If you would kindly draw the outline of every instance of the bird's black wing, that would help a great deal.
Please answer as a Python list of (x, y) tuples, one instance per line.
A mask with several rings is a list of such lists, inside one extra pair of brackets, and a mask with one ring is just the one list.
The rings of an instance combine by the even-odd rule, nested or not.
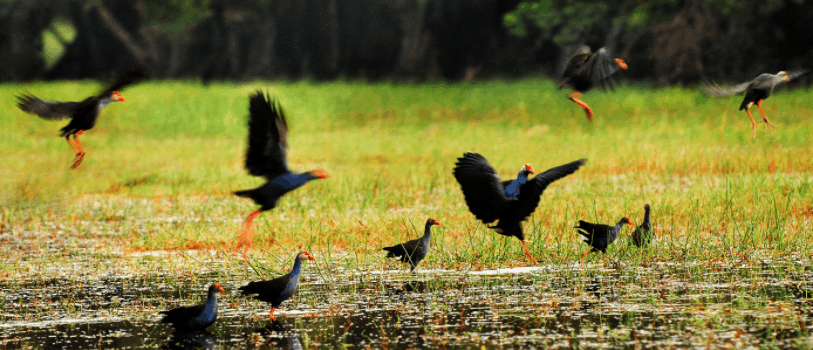
[(287, 286), (290, 279), (290, 274), (287, 274), (270, 280), (260, 281), (253, 281), (246, 285), (239, 288), (243, 296), (248, 296), (256, 294), (255, 299), (268, 302), (273, 302), (279, 298), (279, 294), (283, 292)]
[(470, 211), (477, 218), (485, 223), (490, 223), (497, 220), (506, 208), (508, 200), (504, 194), (501, 182), (499, 176), (495, 170), (482, 155), (476, 153), (466, 152), (463, 157), (459, 158), (453, 171), (455, 177), (459, 183)]
[(754, 82), (754, 80), (731, 86), (721, 86), (715, 83), (708, 82), (703, 85), (703, 90), (707, 96), (714, 97), (722, 97), (739, 94), (749, 88)]
[(588, 234), (585, 236), (588, 236), (594, 233), (599, 235), (608, 233), (611, 228), (609, 225), (601, 224), (595, 224), (581, 220), (579, 222), (579, 226), (576, 227), (578, 230), (583, 231)]
[(100, 97), (109, 96), (114, 91), (121, 90), (130, 85), (140, 82), (145, 79), (148, 75), (146, 68), (140, 66), (136, 66), (121, 70), (117, 73), (113, 79), (97, 96)]
[(523, 221), (533, 213), (538, 205), (542, 194), (547, 187), (552, 183), (577, 171), (582, 165), (586, 163), (586, 159), (582, 159), (549, 169), (529, 180), (520, 187), (520, 193), (516, 200), (511, 202), (511, 212), (517, 219), (517, 221)]
[(251, 175), (265, 177), (270, 179), (289, 172), (286, 157), (288, 147), (287, 138), (288, 126), (283, 112), (280, 106), (274, 103), (269, 97), (264, 95), (261, 91), (258, 91), (250, 97), (248, 146), (246, 154), (245, 167)]
[(81, 102), (69, 102), (47, 101), (40, 99), (33, 95), (27, 94), (21, 96), (17, 96), (18, 100), (18, 107), (22, 110), (28, 113), (35, 114), (44, 119), (56, 120), (60, 119), (69, 118), (73, 116), (80, 106)]
[(391, 247), (382, 248), (390, 253), (386, 257), (399, 257), (408, 255), (413, 253), (416, 249), (421, 239), (415, 239), (399, 244), (395, 245)]
[(808, 70), (804, 69), (798, 69), (796, 70), (786, 71), (787, 74), (789, 79), (792, 80), (799, 77), (800, 76), (805, 74), (808, 73)]
[(586, 61), (589, 59), (592, 54), (589, 46), (583, 45), (576, 52), (568, 61), (566, 66), (562, 74), (561, 82), (559, 88), (560, 89), (571, 84), (570, 82), (572, 78), (576, 77), (581, 75), (584, 69)]
[(588, 58), (584, 68), (581, 72), (581, 76), (585, 79), (588, 79), (595, 84), (601, 84), (602, 87), (608, 86), (613, 87), (611, 80), (609, 79), (619, 68), (618, 62), (612, 57), (610, 51), (606, 48), (601, 48)]
[(166, 323), (182, 323), (197, 317), (202, 314), (205, 306), (203, 305), (198, 305), (185, 307), (181, 307), (174, 309), (166, 311), (160, 311), (161, 314), (166, 315), (162, 318), (161, 322)]

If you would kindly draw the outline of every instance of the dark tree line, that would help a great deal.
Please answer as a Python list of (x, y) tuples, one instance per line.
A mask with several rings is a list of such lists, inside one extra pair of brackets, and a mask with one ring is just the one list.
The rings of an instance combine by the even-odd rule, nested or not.
[[(208, 80), (291, 79), (388, 79), (414, 81), (430, 79), (465, 80), (492, 77), (513, 77), (531, 74), (558, 75), (566, 58), (578, 45), (609, 46), (630, 64), (629, 78), (660, 83), (692, 83), (705, 79), (749, 79), (759, 73), (813, 66), (813, 1), (781, 0), (750, 2), (728, 0), (574, 1), (544, 0), (179, 0), (0, 0), (0, 81), (101, 78), (126, 65), (139, 64), (148, 67), (155, 78), (200, 78)], [(64, 42), (65, 52), (52, 67), (47, 68), (43, 58), (43, 33), (48, 31)], [(69, 22), (77, 33), (72, 41), (61, 39), (51, 24), (57, 19)]]

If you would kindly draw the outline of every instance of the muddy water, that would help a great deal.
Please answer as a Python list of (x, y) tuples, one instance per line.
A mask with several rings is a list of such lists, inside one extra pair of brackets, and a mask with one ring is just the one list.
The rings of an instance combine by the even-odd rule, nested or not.
[[(285, 303), (277, 312), (278, 322), (268, 321), (266, 304), (241, 298), (235, 289), (248, 281), (237, 276), (133, 276), (0, 282), (2, 290), (0, 348), (247, 348), (429, 348), (448, 347), (471, 348), (525, 348), (608, 347), (615, 348), (708, 347), (794, 347), (811, 345), (813, 274), (805, 267), (792, 262), (770, 264), (706, 265), (693, 266), (662, 264), (646, 268), (627, 266), (621, 268), (582, 270), (574, 266), (553, 266), (485, 271), (426, 271), (410, 276), (400, 272), (346, 272), (328, 277), (304, 276), (298, 295)], [(227, 291), (220, 299), (220, 319), (206, 333), (174, 334), (169, 326), (159, 323), (158, 311), (201, 301), (206, 282), (217, 279)]]

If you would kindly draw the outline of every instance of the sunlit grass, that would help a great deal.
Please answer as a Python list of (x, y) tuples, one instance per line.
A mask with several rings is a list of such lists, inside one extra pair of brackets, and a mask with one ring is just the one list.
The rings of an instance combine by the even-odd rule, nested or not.
[[(0, 120), (0, 156), (3, 160), (0, 221), (10, 233), (33, 232), (67, 242), (64, 249), (72, 253), (85, 236), (94, 251), (178, 250), (199, 248), (233, 250), (242, 218), (257, 207), (250, 201), (230, 195), (231, 191), (257, 186), (262, 180), (248, 176), (243, 168), (248, 94), (258, 88), (278, 97), (290, 121), (290, 166), (297, 171), (325, 167), (333, 177), (313, 182), (283, 198), (277, 209), (259, 216), (250, 257), (280, 256), (278, 265), (287, 269), (293, 251), (307, 248), (335, 258), (328, 261), (347, 267), (404, 267), (381, 261), (380, 247), (420, 236), (425, 218), (434, 217), (444, 225), (435, 228), (433, 250), (420, 267), (481, 268), (510, 265), (522, 259), (517, 239), (498, 236), (477, 222), (468, 211), (451, 172), (457, 157), (470, 150), (483, 154), (504, 177), (515, 176), (521, 165), (531, 162), (538, 171), (584, 157), (589, 161), (581, 170), (549, 187), (534, 215), (524, 226), (533, 254), (544, 263), (573, 263), (586, 248), (572, 228), (578, 219), (612, 224), (625, 215), (640, 224), (644, 203), (651, 203), (657, 239), (650, 250), (642, 252), (627, 246), (630, 227), (608, 251), (610, 258), (637, 261), (684, 259), (700, 261), (760, 252), (809, 256), (813, 210), (811, 191), (813, 160), (810, 91), (779, 91), (762, 105), (778, 128), (776, 138), (762, 132), (752, 141), (749, 119), (738, 109), (739, 99), (707, 99), (694, 90), (673, 88), (654, 90), (629, 85), (614, 92), (591, 92), (583, 98), (597, 112), (594, 125), (586, 122), (583, 112), (549, 81), (526, 80), (458, 84), (268, 83), (226, 84), (203, 87), (195, 82), (152, 82), (122, 91), (127, 101), (106, 107), (96, 127), (81, 136), (88, 153), (79, 170), (68, 170), (74, 155), (57, 131), (64, 123), (45, 121), (17, 110), (14, 95), (24, 90), (54, 100), (79, 100), (95, 92), (99, 85), (89, 82), (0, 85), (0, 103), (6, 112)], [(27, 249), (45, 251), (39, 240)], [(601, 261), (597, 254), (587, 261)]]

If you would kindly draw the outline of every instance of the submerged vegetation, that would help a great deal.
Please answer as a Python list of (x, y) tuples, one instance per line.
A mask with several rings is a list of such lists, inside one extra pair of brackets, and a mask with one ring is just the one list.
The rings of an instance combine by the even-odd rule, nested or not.
[[(503, 337), (554, 324), (591, 342), (617, 338), (616, 347), (635, 337), (658, 341), (679, 338), (684, 331), (720, 345), (737, 338), (710, 340), (716, 330), (748, 335), (749, 342), (792, 338), (809, 343), (810, 311), (795, 310), (794, 301), (809, 299), (813, 217), (813, 158), (810, 92), (781, 90), (762, 105), (777, 127), (775, 138), (762, 132), (752, 141), (750, 122), (737, 108), (740, 99), (707, 99), (695, 90), (674, 88), (653, 90), (632, 86), (584, 96), (596, 114), (592, 125), (551, 81), (525, 80), (466, 84), (256, 83), (201, 86), (194, 82), (152, 82), (121, 91), (127, 101), (104, 109), (95, 128), (82, 136), (89, 153), (80, 169), (69, 170), (74, 154), (56, 132), (64, 123), (44, 121), (16, 109), (14, 95), (24, 90), (48, 99), (80, 99), (96, 90), (96, 83), (0, 85), (0, 156), (5, 164), (0, 172), (0, 277), (3, 290), (0, 323), (45, 322), (61, 317), (154, 317), (158, 310), (201, 300), (205, 284), (219, 278), (229, 294), (240, 283), (285, 273), (295, 252), (308, 249), (318, 260), (305, 273), (299, 301), (283, 306), (284, 311), (307, 308), (306, 315), (354, 315), (348, 305), (365, 303), (349, 281), (364, 281), (383, 304), (389, 285), (403, 283), (375, 275), (382, 270), (404, 270), (397, 262), (385, 260), (381, 247), (421, 236), (424, 221), (431, 216), (444, 224), (433, 229), (431, 251), (415, 272), (432, 287), (425, 298), (443, 297), (443, 290), (459, 290), (452, 298), (479, 298), (486, 310), (472, 313), (498, 325), (462, 328), (468, 345), (481, 344), (472, 334), (495, 331)], [(542, 268), (514, 277), (470, 280), (475, 271), (509, 267), (525, 260), (519, 243), (490, 231), (470, 214), (451, 172), (456, 158), (468, 150), (483, 154), (504, 177), (514, 177), (525, 162), (540, 170), (581, 158), (589, 159), (578, 172), (551, 185), (524, 228), (529, 249)], [(289, 121), (289, 166), (295, 170), (326, 168), (332, 176), (284, 196), (276, 209), (257, 218), (252, 236), (238, 234), (244, 216), (257, 207), (250, 201), (230, 194), (260, 184), (243, 170), (248, 94), (261, 88), (279, 99)], [(608, 249), (606, 260), (590, 253), (581, 269), (578, 256), (589, 248), (572, 227), (580, 220), (612, 224), (627, 215), (633, 222)], [(54, 280), (65, 280), (61, 287), (81, 291), (87, 284), (116, 279), (118, 287), (106, 301), (69, 293), (48, 297), (52, 309), (23, 308), (19, 303), (46, 302), (26, 291)], [(591, 296), (584, 288), (596, 278), (614, 289), (614, 306), (592, 306), (576, 332), (570, 322)], [(631, 245), (629, 234), (643, 218), (645, 202), (651, 204), (654, 241), (645, 251)], [(225, 325), (266, 313), (265, 306), (235, 297), (223, 297), (239, 306), (225, 307)], [(414, 296), (382, 309), (393, 314), (365, 316), (377, 319), (413, 315)], [(314, 340), (321, 319), (301, 318), (287, 327), (307, 330), (308, 341), (335, 346), (341, 343)], [(446, 316), (419, 309), (457, 324), (459, 308), (450, 300)], [(624, 335), (604, 329), (615, 323), (626, 325)], [(335, 299), (313, 295), (321, 283)], [(374, 339), (389, 339), (384, 325)], [(420, 326), (433, 335), (450, 333)], [(690, 324), (675, 329), (670, 319)], [(555, 339), (530, 336), (531, 343)]]

